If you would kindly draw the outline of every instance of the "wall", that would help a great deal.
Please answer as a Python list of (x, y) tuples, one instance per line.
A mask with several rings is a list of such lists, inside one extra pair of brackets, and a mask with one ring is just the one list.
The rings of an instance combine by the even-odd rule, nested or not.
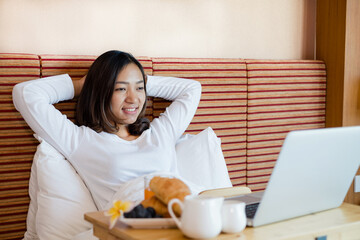
[(175, 57), (233, 57), (271, 59), (314, 59), (315, 13), (316, 1), (310, 0), (170, 0), (33, 0), (0, 0), (0, 52), (17, 52), (42, 54), (46, 53), (61, 54), (99, 54), (110, 49), (119, 49), (131, 52), (135, 55), (142, 55), (156, 57), (166, 56)]
[[(317, 0), (317, 29), (316, 38), (317, 46), (316, 53), (317, 59), (325, 61), (327, 68), (327, 90), (326, 113), (326, 127), (356, 126), (360, 126), (360, 33), (359, 29), (360, 19), (360, 0)], [(354, 193), (354, 182), (350, 188), (345, 201), (350, 203), (354, 203), (360, 205), (360, 192)], [(360, 176), (360, 167), (356, 173)]]

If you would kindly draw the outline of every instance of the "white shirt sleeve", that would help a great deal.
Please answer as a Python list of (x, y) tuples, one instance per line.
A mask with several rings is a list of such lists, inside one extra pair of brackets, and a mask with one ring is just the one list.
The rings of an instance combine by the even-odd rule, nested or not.
[(71, 78), (66, 74), (18, 83), (13, 89), (13, 100), (15, 107), (21, 114), (27, 123), (35, 133), (52, 145), (66, 157), (68, 157), (77, 147), (81, 139), (81, 134), (82, 130), (72, 122), (64, 115), (52, 105), (61, 101), (73, 99), (74, 95), (74, 89)]
[(186, 129), (194, 116), (200, 100), (201, 94), (201, 84), (196, 81), (187, 79), (170, 77), (148, 76), (147, 85), (147, 96), (158, 97), (173, 101), (169, 107), (161, 114), (159, 118), (153, 120), (152, 125), (167, 134), (170, 140), (175, 142), (179, 139)]

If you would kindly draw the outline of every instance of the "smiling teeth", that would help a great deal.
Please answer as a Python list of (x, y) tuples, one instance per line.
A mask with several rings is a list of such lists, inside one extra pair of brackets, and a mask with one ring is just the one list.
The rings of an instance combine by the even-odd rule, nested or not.
[(126, 111), (132, 112), (136, 110), (136, 108), (133, 108), (129, 109), (123, 109)]

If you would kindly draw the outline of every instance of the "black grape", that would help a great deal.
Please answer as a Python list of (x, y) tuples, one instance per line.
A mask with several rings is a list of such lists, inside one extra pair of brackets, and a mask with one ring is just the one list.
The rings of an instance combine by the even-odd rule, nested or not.
[(156, 214), (156, 213), (155, 209), (151, 207), (145, 208), (140, 204), (139, 204), (130, 211), (129, 212), (125, 212), (124, 215), (125, 218), (161, 218), (162, 216)]

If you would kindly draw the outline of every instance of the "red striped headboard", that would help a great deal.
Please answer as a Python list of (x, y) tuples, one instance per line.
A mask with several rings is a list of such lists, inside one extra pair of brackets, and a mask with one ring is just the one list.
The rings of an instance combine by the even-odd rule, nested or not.
[[(254, 191), (260, 191), (265, 188), (270, 175), (287, 132), (298, 129), (320, 128), (325, 126), (326, 72), (324, 62), (309, 60), (266, 60), (171, 58), (155, 58), (141, 57), (138, 58), (143, 65), (147, 74), (181, 77), (198, 80), (202, 85), (202, 95), (199, 107), (194, 118), (186, 132), (195, 134), (210, 126), (222, 140), (222, 147), (233, 186), (247, 185)], [(33, 155), (38, 143), (33, 137), (32, 132), (12, 104), (11, 91), (16, 83), (36, 78), (68, 73), (73, 79), (78, 79), (85, 75), (96, 56), (56, 55), (0, 54), (0, 239), (21, 239), (26, 229), (26, 219), (29, 201), (28, 192), (28, 185)], [(146, 113), (148, 118), (158, 117), (169, 103), (161, 99), (150, 98)], [(71, 119), (74, 119), (75, 101), (66, 101), (55, 106)]]
[(253, 190), (264, 190), (276, 161), (286, 134), (291, 130), (317, 128), (325, 127), (326, 74), (324, 62), (320, 61), (302, 60), (304, 61), (294, 60), (278, 61), (270, 60), (266, 61), (260, 60), (247, 60), (248, 80), (248, 106), (247, 121), (248, 125), (247, 140), (247, 185)]
[[(222, 140), (222, 147), (232, 183), (236, 186), (241, 185), (245, 185), (246, 181), (246, 124), (247, 90), (246, 67), (244, 60), (240, 59), (187, 59), (159, 58), (153, 60), (153, 75), (173, 76), (198, 80), (202, 85), (202, 95), (198, 109), (194, 118), (186, 132), (194, 134), (198, 133), (209, 126), (213, 128), (216, 133)], [(154, 99), (154, 117), (159, 116), (170, 103), (160, 99)]]
[(40, 77), (40, 64), (38, 55), (26, 54), (0, 54), (0, 239), (19, 239), (24, 233), (26, 229), (25, 222), (29, 203), (28, 190), (28, 185), (32, 161), (36, 146), (36, 141), (32, 136), (33, 133), (24, 121), (19, 113), (15, 109), (12, 103), (12, 89), (15, 84), (24, 81)]

